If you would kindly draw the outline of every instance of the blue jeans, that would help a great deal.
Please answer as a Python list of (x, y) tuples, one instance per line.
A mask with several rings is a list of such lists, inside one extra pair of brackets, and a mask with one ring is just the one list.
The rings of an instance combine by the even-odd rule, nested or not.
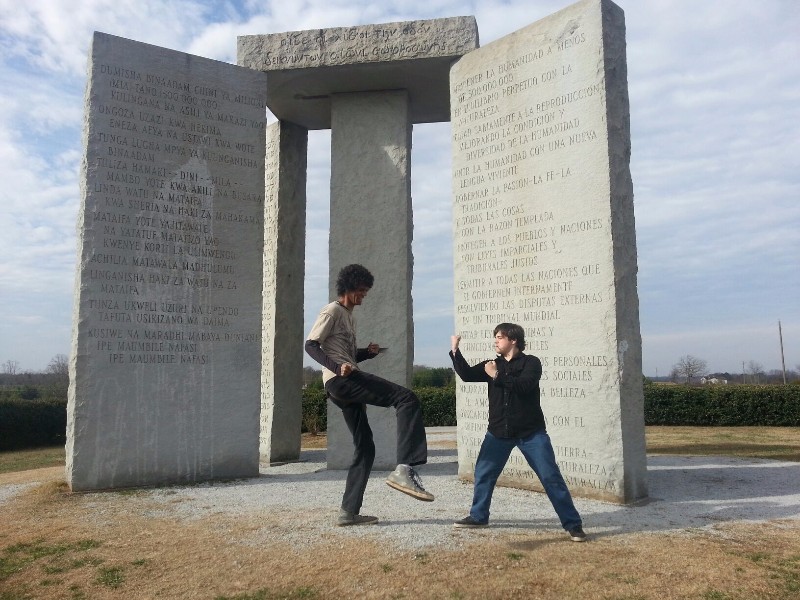
[(526, 460), (538, 477), (564, 529), (569, 530), (582, 524), (582, 520), (573, 503), (571, 496), (557, 464), (549, 436), (545, 430), (540, 430), (524, 438), (499, 438), (487, 432), (483, 441), (475, 467), (475, 481), (473, 502), (470, 515), (473, 519), (481, 523), (488, 523), (492, 496), (497, 481), (514, 447), (518, 447)]

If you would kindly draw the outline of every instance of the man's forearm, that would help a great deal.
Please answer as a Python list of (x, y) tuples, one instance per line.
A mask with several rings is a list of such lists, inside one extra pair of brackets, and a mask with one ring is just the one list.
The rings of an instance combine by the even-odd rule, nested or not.
[(454, 372), (465, 382), (484, 382), (488, 380), (488, 375), (483, 371), (483, 362), (473, 367), (468, 364), (458, 348), (455, 353), (451, 351), (450, 356), (453, 363)]
[(306, 340), (305, 345), (305, 350), (308, 355), (317, 362), (329, 370), (336, 374), (340, 373), (339, 369), (340, 365), (334, 362), (324, 351), (318, 341), (314, 340)]

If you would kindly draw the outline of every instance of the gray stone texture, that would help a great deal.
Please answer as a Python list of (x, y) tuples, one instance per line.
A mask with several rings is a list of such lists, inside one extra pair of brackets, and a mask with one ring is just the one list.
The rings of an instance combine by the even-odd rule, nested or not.
[(264, 237), (262, 347), (261, 422), (260, 456), (262, 462), (272, 463), (299, 459), (302, 410), (303, 317), (306, 204), (307, 130), (287, 122), (276, 122), (267, 128), (266, 153), (266, 189), (264, 211), (265, 232)]
[[(364, 370), (405, 386), (410, 385), (413, 354), (413, 328), (411, 294), (413, 258), (411, 253), (412, 225), (410, 174), (410, 159), (412, 126), (409, 117), (409, 97), (405, 91), (335, 94), (332, 99), (332, 119), (331, 210), (329, 252), (331, 298), (335, 298), (335, 284), (338, 271), (347, 264), (361, 263), (375, 275), (374, 286), (361, 306), (354, 309), (357, 326), (359, 348), (374, 342), (389, 349), (376, 358), (359, 363)], [(376, 443), (375, 469), (391, 469), (396, 465), (396, 421), (393, 409), (367, 407)], [(346, 468), (352, 460), (352, 441), (340, 411), (328, 403), (328, 466), (332, 469)]]
[(130, 487), (258, 475), (262, 267), (264, 195), (265, 76), (259, 72), (96, 32), (90, 54), (84, 133), (85, 155), (81, 176), (81, 204), (78, 229), (79, 261), (76, 280), (67, 429), (67, 480), (73, 490)]
[(406, 89), (410, 99), (410, 119), (412, 123), (448, 121), (449, 115), (448, 70), (458, 57), (478, 47), (478, 32), (474, 17), (463, 16), (447, 18), (289, 32), (265, 35), (242, 36), (238, 38), (238, 64), (269, 73), (267, 105), (278, 118), (299, 124), (309, 129), (331, 128), (331, 100), (334, 94), (342, 93)]
[[(527, 351), (543, 360), (542, 404), (559, 465), (573, 494), (617, 502), (630, 502), (647, 496), (635, 230), (630, 169), (630, 134), (626, 68), (624, 14), (608, 0), (584, 0), (465, 56), (451, 71), (456, 329), (463, 336), (462, 351), (471, 364), (493, 356), (491, 341), (493, 327), (503, 321), (519, 322), (526, 330)], [(470, 479), (487, 420), (485, 385), (457, 384), (459, 475)], [(501, 477), (500, 484), (541, 489), (536, 477), (516, 450)]]

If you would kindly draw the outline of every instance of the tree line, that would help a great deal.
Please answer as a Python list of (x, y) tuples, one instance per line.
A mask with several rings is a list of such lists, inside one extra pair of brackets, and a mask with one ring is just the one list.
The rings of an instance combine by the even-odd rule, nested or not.
[[(751, 360), (743, 364), (742, 373), (710, 372), (704, 359), (688, 354), (679, 358), (673, 366), (668, 378), (673, 383), (699, 384), (703, 381), (715, 380), (720, 383), (765, 384), (783, 384), (784, 372), (776, 369), (766, 371), (761, 363)], [(69, 386), (69, 360), (65, 354), (56, 354), (43, 372), (21, 371), (17, 361), (7, 360), (0, 365), (0, 387), (47, 386)], [(441, 388), (455, 386), (455, 375), (451, 367), (428, 367), (424, 365), (414, 365), (412, 387), (432, 387)], [(303, 388), (322, 389), (322, 371), (306, 365), (303, 370)], [(800, 364), (794, 370), (788, 369), (785, 374), (787, 383), (800, 382)]]
[[(776, 369), (766, 371), (761, 363), (751, 360), (743, 363), (742, 373), (719, 372), (713, 373), (709, 372), (706, 361), (701, 358), (691, 355), (683, 355), (672, 368), (669, 378), (672, 382), (690, 384), (708, 382), (714, 379), (713, 383), (770, 384), (784, 384), (784, 371)], [(800, 382), (800, 365), (797, 365), (796, 370), (787, 369), (785, 373), (785, 383)]]
[(20, 388), (41, 386), (46, 387), (61, 387), (65, 389), (69, 384), (69, 358), (64, 354), (56, 354), (43, 372), (21, 371), (18, 361), (7, 360), (0, 365), (0, 388)]

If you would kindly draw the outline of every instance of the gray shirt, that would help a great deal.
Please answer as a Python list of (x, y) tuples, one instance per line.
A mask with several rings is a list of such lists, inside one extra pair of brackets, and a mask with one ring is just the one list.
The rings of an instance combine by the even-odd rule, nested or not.
[[(357, 354), (355, 321), (352, 311), (345, 308), (335, 300), (323, 308), (307, 337), (308, 340), (317, 341), (327, 356), (337, 363), (349, 363), (357, 370)], [(327, 368), (323, 367), (323, 382), (327, 382), (337, 374)]]

